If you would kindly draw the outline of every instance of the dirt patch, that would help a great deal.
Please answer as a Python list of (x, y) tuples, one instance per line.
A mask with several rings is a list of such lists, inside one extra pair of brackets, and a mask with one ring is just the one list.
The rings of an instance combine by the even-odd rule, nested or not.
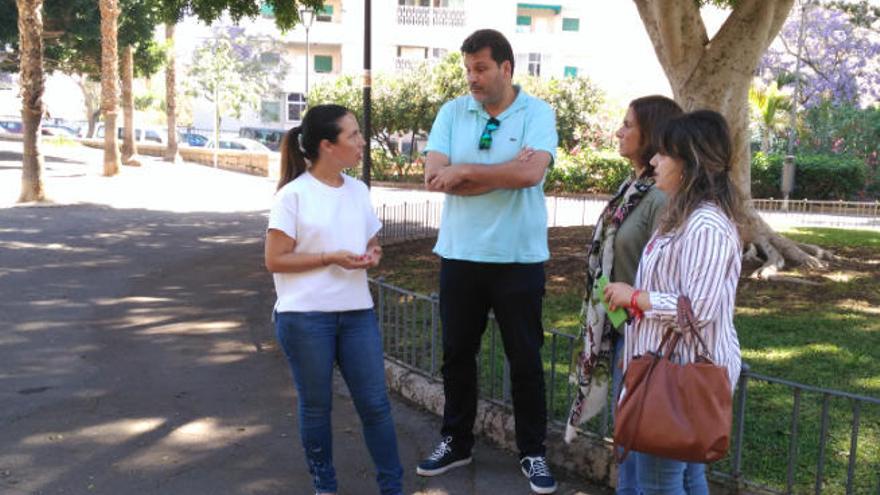
[[(383, 248), (383, 260), (379, 267), (371, 272), (371, 276), (376, 277), (382, 276), (391, 283), (408, 289), (426, 293), (437, 292), (439, 285), (439, 257), (432, 252), (436, 239), (432, 238), (394, 244)], [(592, 235), (592, 227), (555, 227), (549, 229), (548, 238), (551, 254), (551, 258), (545, 265), (548, 293), (558, 294), (581, 289), (586, 272), (586, 251)]]
[[(812, 270), (793, 268), (781, 273), (789, 280), (802, 280), (813, 284), (803, 284), (786, 281), (763, 281), (741, 278), (737, 305), (744, 307), (761, 307), (782, 297), (791, 309), (815, 304), (817, 294), (821, 293), (825, 302), (830, 298), (838, 300), (855, 299), (868, 300), (871, 305), (880, 306), (880, 293), (874, 289), (880, 280), (880, 253), (876, 248), (862, 247), (840, 247), (833, 250), (841, 259), (830, 262), (828, 270)], [(409, 289), (428, 293), (437, 291), (439, 280), (439, 258), (431, 252), (436, 239), (424, 239), (385, 247), (382, 265), (370, 275), (384, 277), (392, 283)], [(582, 290), (586, 269), (586, 251), (592, 235), (592, 227), (559, 227), (549, 229), (548, 238), (552, 258), (546, 263), (547, 291), (551, 294), (559, 294)], [(743, 269), (743, 274), (748, 274), (758, 266), (747, 264)]]

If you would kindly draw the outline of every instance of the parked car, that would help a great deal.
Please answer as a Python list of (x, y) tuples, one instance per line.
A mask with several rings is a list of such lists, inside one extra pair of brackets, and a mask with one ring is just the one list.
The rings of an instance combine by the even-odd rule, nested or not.
[[(220, 138), (219, 143), (219, 149), (224, 150), (235, 150), (259, 152), (272, 152), (269, 148), (257, 141), (252, 139), (237, 137), (231, 137), (227, 138)], [(213, 139), (209, 139), (204, 148), (214, 148), (215, 146)]]
[(23, 133), (23, 125), (21, 121), (13, 120), (0, 120), (0, 131), (8, 133), (13, 133), (18, 134)]
[(260, 142), (273, 151), (278, 151), (280, 147), (280, 143), (286, 130), (274, 128), (250, 127), (241, 127), (239, 130), (239, 137), (253, 139)]
[[(134, 130), (134, 138), (136, 142), (151, 142), (161, 144), (165, 144), (167, 139), (167, 132), (161, 128), (149, 126), (137, 126)], [(104, 124), (102, 123), (97, 125), (94, 135), (96, 139), (103, 139), (105, 134)], [(122, 141), (124, 129), (121, 127), (117, 127), (117, 136)]]
[(73, 138), (73, 137), (77, 137), (77, 131), (71, 128), (65, 126), (48, 124), (44, 124), (41, 128), (41, 134), (44, 136), (61, 136)]
[(204, 147), (208, 141), (208, 138), (200, 134), (188, 132), (179, 133), (178, 139), (179, 143), (184, 144), (195, 147)]

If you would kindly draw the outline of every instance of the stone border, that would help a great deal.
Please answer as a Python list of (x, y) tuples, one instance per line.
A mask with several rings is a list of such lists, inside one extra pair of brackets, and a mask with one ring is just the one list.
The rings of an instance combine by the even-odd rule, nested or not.
[[(591, 434), (583, 434), (569, 445), (563, 442), (563, 430), (552, 423), (548, 426), (547, 451), (547, 459), (552, 466), (586, 482), (608, 486), (616, 486), (617, 468), (610, 443)], [(385, 363), (386, 381), (390, 389), (406, 400), (441, 417), (445, 400), (442, 384), (413, 371), (386, 358)], [(514, 418), (507, 408), (481, 398), (478, 403), (475, 427), (475, 433), (489, 439), (495, 444), (511, 452), (517, 453), (515, 441)]]

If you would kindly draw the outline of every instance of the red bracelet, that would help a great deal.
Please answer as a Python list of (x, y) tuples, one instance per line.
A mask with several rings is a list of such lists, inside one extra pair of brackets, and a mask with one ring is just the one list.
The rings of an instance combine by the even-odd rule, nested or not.
[(643, 316), (643, 312), (640, 308), (638, 304), (638, 297), (642, 291), (639, 290), (634, 290), (631, 296), (630, 303), (630, 308), (634, 317), (638, 320)]

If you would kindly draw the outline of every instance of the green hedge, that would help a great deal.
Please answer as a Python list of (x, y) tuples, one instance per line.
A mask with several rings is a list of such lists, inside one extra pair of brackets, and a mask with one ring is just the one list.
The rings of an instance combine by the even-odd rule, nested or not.
[(547, 192), (555, 192), (582, 193), (586, 192), (611, 194), (631, 174), (631, 167), (628, 161), (613, 151), (594, 151), (585, 149), (568, 153), (559, 148), (556, 162), (548, 172), (544, 187)]
[[(864, 188), (867, 170), (864, 162), (858, 159), (840, 155), (826, 154), (804, 154), (796, 156), (795, 187), (791, 195), (792, 199), (837, 200), (847, 200), (852, 199)], [(752, 198), (781, 198), (780, 182), (782, 173), (783, 154), (765, 154), (758, 152), (753, 155), (751, 168), (752, 188)]]

